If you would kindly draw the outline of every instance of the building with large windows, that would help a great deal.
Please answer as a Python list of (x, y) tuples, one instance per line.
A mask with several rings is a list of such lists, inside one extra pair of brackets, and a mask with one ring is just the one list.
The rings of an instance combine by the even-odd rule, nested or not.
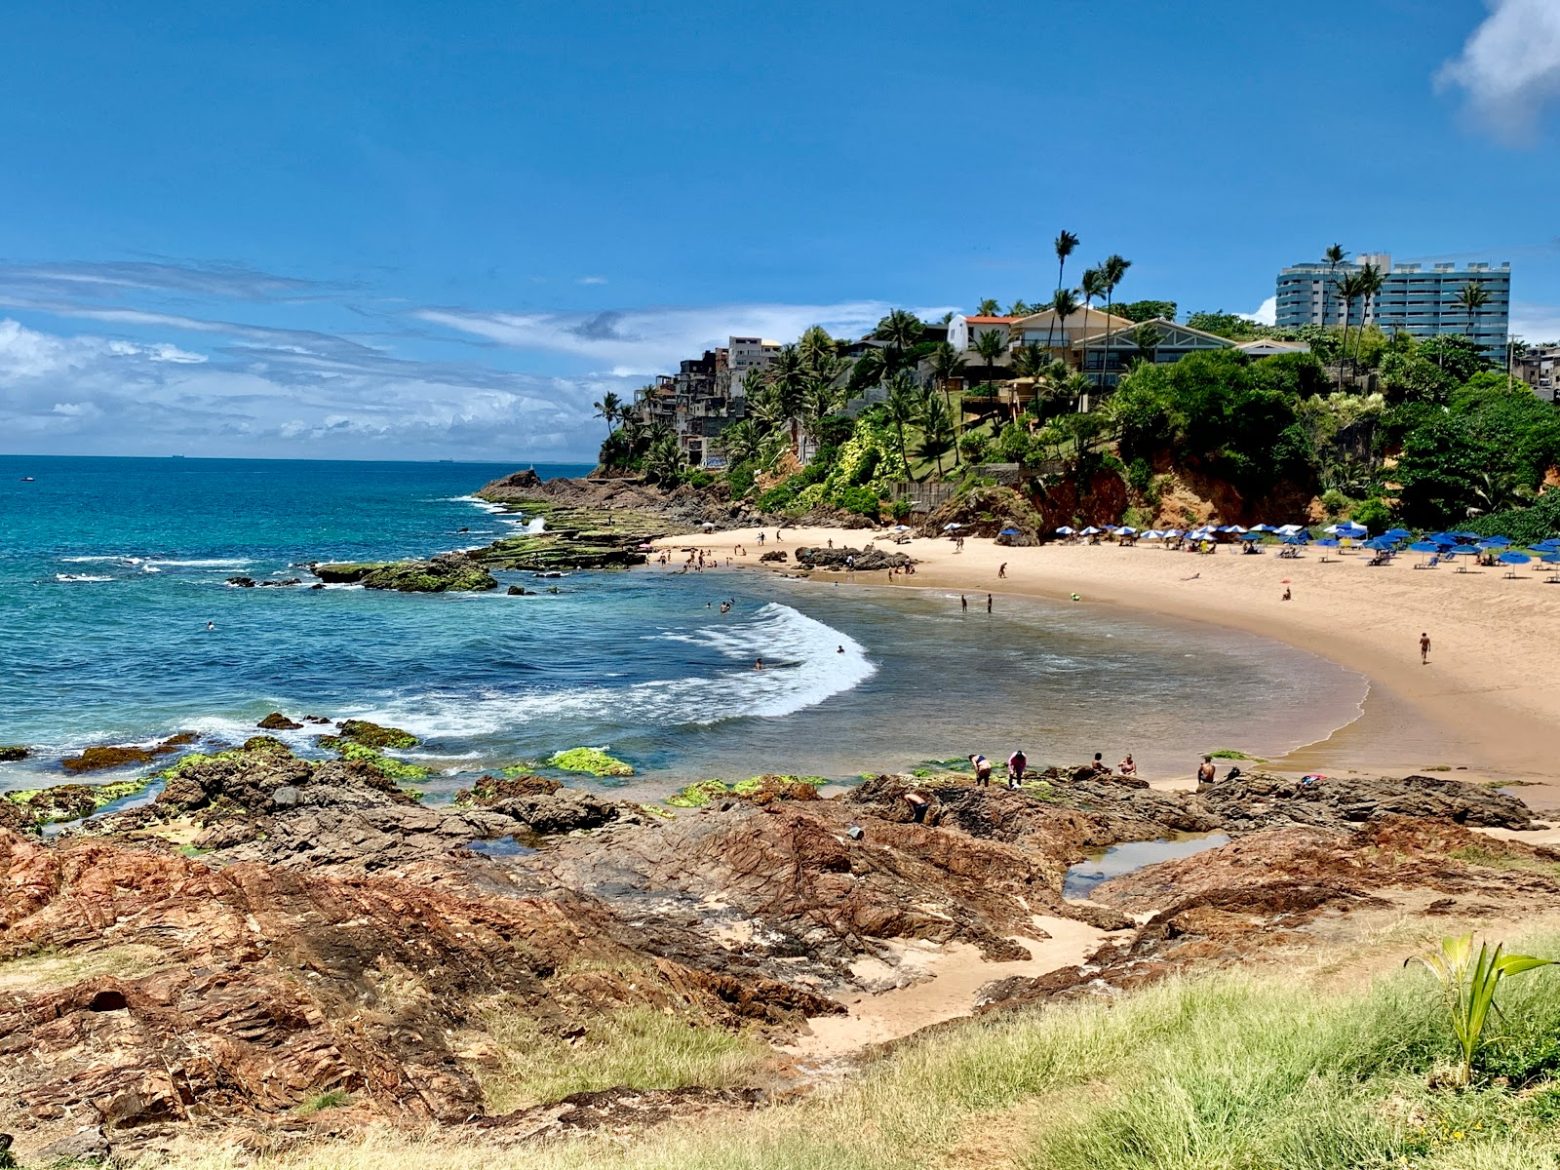
[[(1503, 366), (1509, 326), (1510, 262), (1424, 265), (1413, 263), (1393, 265), (1389, 254), (1365, 254), (1334, 267), (1323, 261), (1294, 264), (1278, 273), (1276, 293), (1276, 325), (1293, 329), (1309, 324), (1343, 327), (1346, 309), (1343, 298), (1337, 295), (1337, 283), (1345, 276), (1359, 271), (1368, 262), (1384, 275), (1382, 290), (1362, 303), (1357, 300), (1347, 310), (1350, 325), (1375, 324), (1389, 335), (1400, 331), (1421, 338), (1445, 334), (1462, 334), (1475, 343), (1492, 362)], [(1471, 312), (1459, 301), (1465, 287), (1475, 283), (1483, 287), (1487, 302)]]

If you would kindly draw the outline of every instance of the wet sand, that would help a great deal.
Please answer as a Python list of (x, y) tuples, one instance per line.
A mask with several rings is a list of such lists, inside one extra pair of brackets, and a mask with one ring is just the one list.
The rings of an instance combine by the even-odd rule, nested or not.
[[(1528, 782), (1518, 793), (1535, 808), (1560, 808), (1560, 756), (1550, 744), (1560, 716), (1560, 680), (1553, 678), (1560, 649), (1560, 589), (1529, 565), (1512, 580), (1503, 570), (1413, 569), (1421, 558), (1404, 555), (1388, 566), (1370, 567), (1366, 555), (1311, 548), (1294, 560), (1279, 558), (1276, 549), (1250, 557), (1223, 546), (1214, 556), (1169, 551), (1157, 546), (1051, 544), (1037, 548), (1009, 548), (971, 537), (960, 554), (951, 540), (922, 538), (894, 547), (878, 536), (879, 546), (908, 553), (918, 561), (915, 574), (888, 580), (886, 574), (817, 572), (813, 580), (966, 592), (975, 611), (991, 591), (996, 597), (1027, 596), (1125, 608), (1212, 624), (1272, 638), (1319, 655), (1366, 676), (1372, 685), (1360, 717), (1327, 738), (1272, 762), (1283, 770), (1370, 771), (1390, 773), (1441, 768), (1468, 779)], [(757, 567), (759, 552), (811, 545), (864, 546), (875, 534), (858, 530), (786, 528), (783, 542), (758, 546), (751, 530), (667, 539), (667, 548), (710, 548), (723, 564), (737, 542), (748, 552), (732, 564)], [(1422, 666), (1417, 645), (1422, 630), (1432, 638), (1430, 661)], [(1282, 601), (1286, 578), (1294, 597)]]

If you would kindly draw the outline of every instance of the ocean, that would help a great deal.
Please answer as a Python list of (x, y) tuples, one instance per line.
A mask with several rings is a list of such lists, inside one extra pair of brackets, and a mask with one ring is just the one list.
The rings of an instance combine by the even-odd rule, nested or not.
[[(385, 559), (481, 545), (525, 522), (476, 501), (470, 493), (515, 465), (0, 456), (0, 742), (32, 746), (33, 759), (0, 766), (0, 790), (59, 781), (58, 757), (90, 744), (146, 742), (187, 729), (215, 744), (242, 742), (266, 712), (368, 718), (410, 729), (424, 741), (407, 756), (434, 767), (439, 778), (425, 787), (436, 800), (478, 773), (576, 746), (605, 746), (641, 773), (619, 785), (655, 793), (692, 780), (782, 771), (844, 778), (979, 751), (999, 760), (1021, 746), (1035, 763), (1076, 762), (1102, 750), (1111, 762), (1131, 750), (1146, 775), (1190, 774), (1201, 751), (1228, 746), (1266, 757), (1320, 738), (1357, 715), (1365, 680), (1313, 655), (1248, 635), (1073, 605), (999, 599), (995, 614), (938, 591), (824, 586), (739, 570), (676, 574), (654, 567), (533, 581), (528, 573), (500, 577), (557, 594), (407, 595), (351, 587), (239, 589), (227, 577), (305, 578), (307, 561)], [(314, 752), (311, 732), (283, 733), (301, 752)], [(542, 476), (584, 473), (585, 467), (537, 465)]]

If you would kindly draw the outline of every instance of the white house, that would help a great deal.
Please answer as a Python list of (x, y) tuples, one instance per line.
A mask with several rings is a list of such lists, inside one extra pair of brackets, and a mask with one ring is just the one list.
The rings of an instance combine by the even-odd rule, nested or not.
[[(956, 316), (949, 321), (947, 340), (961, 354), (972, 351), (983, 334), (1000, 331), (1011, 346), (1011, 328), (1020, 318), (1009, 316)], [(996, 364), (1007, 364), (1008, 359), (1005, 353)]]
[(1259, 338), (1254, 340), (1238, 344), (1235, 348), (1250, 357), (1266, 357), (1287, 354), (1311, 352), (1308, 343), (1297, 341), (1287, 341), (1268, 338)]
[(1054, 358), (1069, 360), (1074, 343), (1086, 336), (1118, 329), (1131, 328), (1135, 322), (1091, 307), (1087, 312), (1081, 306), (1076, 312), (1063, 319), (1049, 308), (1016, 320), (1011, 327), (1014, 345), (1032, 345), (1051, 350)]
[(778, 342), (758, 337), (744, 337), (730, 336), (728, 340), (727, 362), (730, 373), (731, 393), (733, 397), (745, 397), (744, 381), (748, 371), (768, 366), (781, 347)]

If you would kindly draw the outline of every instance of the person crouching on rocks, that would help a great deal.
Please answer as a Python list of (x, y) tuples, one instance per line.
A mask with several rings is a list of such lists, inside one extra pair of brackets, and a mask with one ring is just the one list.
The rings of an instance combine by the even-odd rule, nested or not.
[(977, 786), (984, 787), (989, 786), (991, 780), (992, 768), (991, 762), (982, 754), (976, 753), (968, 757), (973, 768)]
[(1017, 749), (1009, 758), (1007, 762), (1007, 785), (1009, 789), (1017, 790), (1023, 778), (1027, 767), (1027, 758), (1021, 749)]
[(905, 794), (905, 799), (910, 807), (913, 823), (924, 824), (930, 805), (928, 798), (917, 792), (912, 791)]

